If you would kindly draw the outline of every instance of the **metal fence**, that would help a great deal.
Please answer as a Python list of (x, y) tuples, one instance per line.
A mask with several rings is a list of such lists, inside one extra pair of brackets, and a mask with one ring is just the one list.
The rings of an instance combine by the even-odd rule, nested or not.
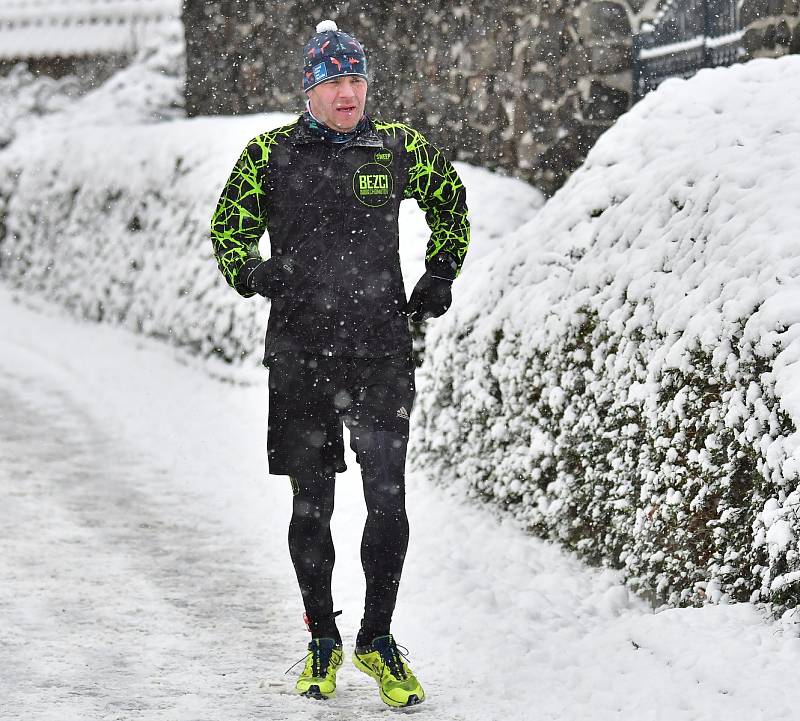
[(652, 21), (642, 24), (639, 34), (633, 36), (633, 79), (634, 101), (642, 97), (669, 77), (689, 77), (702, 68), (730, 65), (738, 61), (745, 53), (742, 43), (744, 31), (740, 24), (735, 0), (666, 0)]

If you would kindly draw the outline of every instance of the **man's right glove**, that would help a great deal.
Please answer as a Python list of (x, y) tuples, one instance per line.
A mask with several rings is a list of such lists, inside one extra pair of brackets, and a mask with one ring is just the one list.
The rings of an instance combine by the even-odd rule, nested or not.
[(268, 298), (277, 298), (291, 289), (296, 269), (293, 260), (288, 256), (272, 256), (266, 260), (258, 261), (250, 268), (245, 268), (245, 285), (247, 289)]
[(452, 301), (451, 289), (453, 281), (426, 272), (420, 279), (413, 290), (407, 306), (407, 313), (412, 323), (420, 323), (430, 318), (435, 318), (444, 314), (450, 306)]

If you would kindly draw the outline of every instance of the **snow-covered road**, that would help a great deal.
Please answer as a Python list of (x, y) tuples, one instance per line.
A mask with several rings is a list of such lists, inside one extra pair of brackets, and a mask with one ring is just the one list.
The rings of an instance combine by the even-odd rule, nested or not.
[[(301, 605), (284, 540), (291, 506), (288, 482), (265, 474), (266, 376), (238, 374), (239, 383), (218, 380), (161, 345), (110, 327), (80, 324), (47, 307), (32, 311), (13, 303), (7, 289), (0, 287), (0, 650), (0, 718), (17, 721), (287, 719), (372, 719), (388, 713), (370, 682), (348, 664), (340, 671), (339, 697), (324, 703), (294, 697), (285, 669), (305, 654)], [(725, 721), (796, 718), (800, 688), (787, 680), (800, 665), (800, 641), (763, 622), (747, 605), (653, 613), (629, 597), (614, 573), (587, 569), (560, 550), (495, 521), (486, 511), (465, 505), (417, 474), (408, 479), (412, 535), (394, 631), (412, 651), (412, 664), (426, 687), (430, 700), (406, 713), (433, 720), (588, 719)], [(364, 512), (356, 470), (340, 476), (333, 530), (338, 548), (334, 587), (346, 644), (353, 642), (364, 592), (357, 549)]]

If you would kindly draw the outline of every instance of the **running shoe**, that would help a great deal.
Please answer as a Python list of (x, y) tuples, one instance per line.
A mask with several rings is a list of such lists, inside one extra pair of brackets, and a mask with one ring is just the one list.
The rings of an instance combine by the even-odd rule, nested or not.
[(335, 696), (336, 682), (336, 674), (343, 661), (343, 651), (341, 645), (337, 645), (334, 639), (328, 638), (320, 638), (311, 640), (308, 646), (308, 653), (305, 660), (305, 666), (298, 679), (295, 686), (297, 693), (311, 698), (322, 699), (327, 699)]
[(353, 656), (353, 662), (356, 667), (374, 679), (378, 684), (381, 699), (388, 705), (394, 707), (404, 707), (418, 704), (425, 700), (424, 690), (407, 664), (407, 650), (398, 646), (391, 635), (376, 637), (368, 647), (362, 648), (356, 647)]

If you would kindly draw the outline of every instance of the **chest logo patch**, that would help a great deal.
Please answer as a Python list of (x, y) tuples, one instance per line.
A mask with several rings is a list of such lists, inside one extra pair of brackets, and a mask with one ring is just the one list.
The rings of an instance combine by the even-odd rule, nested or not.
[(375, 162), (385, 165), (390, 165), (392, 160), (392, 152), (388, 150), (381, 150), (375, 154)]
[(381, 164), (372, 162), (361, 166), (355, 173), (353, 177), (353, 192), (358, 200), (369, 207), (379, 207), (386, 204), (392, 195), (393, 187), (393, 178), (388, 168)]

